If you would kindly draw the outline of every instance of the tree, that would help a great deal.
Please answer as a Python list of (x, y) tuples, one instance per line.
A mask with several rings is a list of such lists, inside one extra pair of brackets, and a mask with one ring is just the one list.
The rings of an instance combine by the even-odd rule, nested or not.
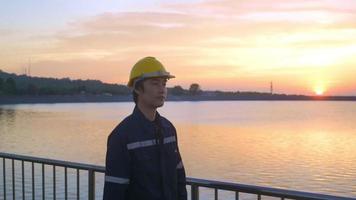
[(194, 83), (190, 85), (189, 92), (191, 95), (197, 95), (201, 93), (202, 91), (199, 84), (195, 83)]
[(172, 94), (177, 96), (182, 95), (186, 92), (185, 91), (182, 87), (178, 85), (179, 86), (174, 86), (171, 90), (171, 92)]
[(10, 94), (16, 94), (17, 90), (16, 85), (16, 83), (14, 79), (10, 77), (11, 78), (7, 78), (4, 85), (4, 89), (5, 93)]
[(77, 91), (78, 89), (78, 93), (83, 94), (85, 94), (87, 90), (85, 85), (80, 85), (79, 87), (78, 85)]
[(37, 95), (39, 91), (39, 89), (35, 84), (31, 83), (30, 83), (27, 88), (27, 92), (32, 95)]

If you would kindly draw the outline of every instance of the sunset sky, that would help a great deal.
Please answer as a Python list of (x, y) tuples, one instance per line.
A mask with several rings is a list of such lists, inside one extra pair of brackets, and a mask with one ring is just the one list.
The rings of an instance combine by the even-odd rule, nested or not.
[(89, 0), (7, 0), (0, 3), (0, 69), (12, 73), (23, 74), (31, 59), (31, 76), (39, 76), (78, 79), (97, 79), (104, 82), (126, 84), (131, 67), (139, 59), (146, 56), (156, 56), (176, 78), (169, 81), (168, 86), (180, 85), (187, 89), (192, 82), (199, 83), (203, 90), (253, 91), (268, 92), (272, 80), (276, 93), (299, 94), (356, 95), (356, 0), (249, 0), (195, 1), (191, 0), (159, 1)]

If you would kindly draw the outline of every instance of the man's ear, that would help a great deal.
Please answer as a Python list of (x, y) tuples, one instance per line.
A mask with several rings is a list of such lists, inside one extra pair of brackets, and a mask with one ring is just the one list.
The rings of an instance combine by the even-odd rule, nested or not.
[(136, 87), (134, 90), (138, 95), (140, 92)]
[(135, 83), (140, 85), (135, 85), (134, 87), (134, 91), (138, 94), (142, 94), (144, 90), (143, 85), (143, 81), (146, 81), (144, 80), (140, 81), (139, 83)]
[(139, 88), (134, 88), (134, 90), (137, 94), (141, 94), (143, 92), (141, 87), (137, 87)]

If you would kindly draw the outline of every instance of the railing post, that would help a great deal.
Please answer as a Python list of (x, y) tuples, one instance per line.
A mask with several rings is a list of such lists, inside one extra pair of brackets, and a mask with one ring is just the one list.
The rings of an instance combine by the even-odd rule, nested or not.
[(13, 196), (13, 200), (15, 200), (15, 169), (14, 164), (15, 166), (14, 159), (12, 159), (12, 188)]
[(95, 172), (91, 169), (89, 169), (88, 172), (88, 194), (89, 200), (94, 200), (95, 198)]
[(198, 186), (194, 184), (192, 184), (191, 187), (191, 200), (199, 200), (199, 186)]
[(7, 195), (6, 192), (6, 182), (7, 184), (6, 179), (6, 162), (4, 157), (3, 159), (3, 184), (4, 196), (4, 200), (6, 200)]

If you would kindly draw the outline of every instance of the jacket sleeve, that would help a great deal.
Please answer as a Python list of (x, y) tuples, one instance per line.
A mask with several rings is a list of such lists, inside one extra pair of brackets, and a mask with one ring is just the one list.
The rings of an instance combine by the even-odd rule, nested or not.
[(127, 197), (128, 189), (130, 181), (130, 158), (129, 153), (127, 149), (126, 141), (122, 134), (117, 132), (114, 130), (110, 135), (107, 142), (106, 165), (105, 178), (104, 189), (103, 200), (124, 200), (128, 199)]
[(186, 180), (185, 167), (184, 169), (183, 161), (181, 157), (178, 145), (178, 141), (177, 134), (175, 128), (174, 129), (174, 130), (176, 138), (177, 144), (178, 162), (176, 169), (177, 171), (178, 195), (178, 200), (187, 200)]

